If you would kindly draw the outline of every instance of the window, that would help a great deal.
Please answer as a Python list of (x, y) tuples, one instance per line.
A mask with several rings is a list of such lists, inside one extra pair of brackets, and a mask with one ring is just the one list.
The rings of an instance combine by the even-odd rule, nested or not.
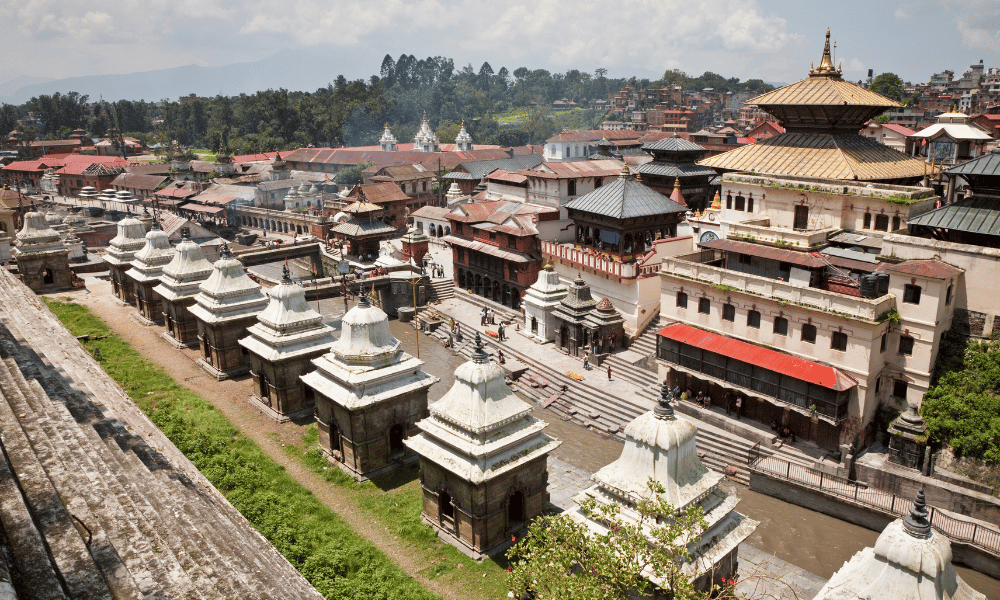
[(722, 316), (723, 320), (733, 322), (735, 319), (735, 306), (728, 303), (723, 305), (723, 309)]
[(751, 196), (747, 198), (747, 212), (753, 212), (754, 208), (754, 200)]
[(462, 228), (462, 224), (460, 223), (455, 223), (454, 228), (455, 233), (457, 234), (461, 234), (463, 233)]
[(459, 263), (465, 263), (465, 253), (464, 249), (458, 247), (457, 252), (457, 259)]
[(887, 345), (887, 333), (883, 333), (881, 339), (880, 349), (880, 353), (884, 353), (886, 351)]
[(743, 196), (739, 195), (735, 197), (735, 210), (740, 211), (745, 211), (745, 199)]
[(760, 319), (761, 315), (759, 311), (752, 310), (747, 313), (747, 326), (754, 328), (759, 329), (760, 325)]
[(596, 176), (594, 185), (595, 189), (600, 188), (603, 184), (603, 178), (599, 177), (597, 177)]
[(489, 233), (489, 238), (491, 241), (495, 241), (496, 239), (496, 233), (492, 231), (490, 232)]
[(773, 333), (778, 335), (787, 336), (788, 328), (788, 322), (786, 318), (780, 317), (776, 317), (774, 321)]
[(949, 285), (946, 292), (946, 305), (951, 303), (953, 291), (953, 284), (949, 284)]
[(901, 226), (901, 220), (899, 216), (894, 216), (892, 219), (892, 229), (890, 230), (894, 231), (899, 230)]
[(921, 295), (921, 287), (916, 285), (906, 284), (904, 287), (903, 303), (919, 304)]
[(567, 182), (567, 195), (573, 196), (577, 194), (576, 185), (576, 180), (571, 180)]
[(907, 396), (908, 387), (908, 383), (904, 380), (899, 379), (895, 379), (893, 386), (893, 396), (905, 400)]
[(508, 234), (507, 237), (508, 247), (512, 249), (516, 249), (517, 247), (517, 237), (513, 235)]
[(751, 264), (752, 259), (751, 255), (747, 254), (739, 254), (739, 260), (740, 264)]
[(915, 339), (911, 336), (904, 335), (900, 337), (899, 349), (899, 353), (904, 355), (911, 356), (913, 352), (913, 350)]
[(801, 332), (801, 340), (808, 343), (815, 343), (816, 337), (816, 326), (809, 324), (803, 324)]
[(880, 214), (876, 215), (874, 229), (880, 231), (887, 231), (889, 224), (889, 219), (888, 215)]
[(872, 217), (871, 213), (866, 213), (864, 214), (863, 221), (863, 228), (866, 229), (870, 229), (871, 227), (871, 223)]
[(875, 383), (875, 393), (879, 393), (881, 385), (881, 378), (880, 376), (876, 378)]
[(682, 292), (677, 292), (676, 302), (676, 306), (680, 308), (687, 308), (688, 297), (686, 293)]
[(513, 262), (509, 264), (509, 279), (513, 281), (517, 281), (518, 264)]
[(700, 298), (699, 303), (698, 312), (704, 314), (710, 314), (710, 306), (711, 304), (709, 299), (705, 298)]
[(726, 208), (728, 209), (732, 209), (733, 207), (733, 198), (731, 194), (732, 193), (727, 193), (726, 200)]
[(840, 332), (834, 332), (832, 336), (831, 343), (831, 349), (843, 352), (847, 350), (847, 342), (848, 338), (847, 334)]

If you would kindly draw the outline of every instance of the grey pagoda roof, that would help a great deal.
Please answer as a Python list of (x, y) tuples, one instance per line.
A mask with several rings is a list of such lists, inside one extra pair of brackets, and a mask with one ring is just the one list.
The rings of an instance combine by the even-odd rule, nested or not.
[(954, 230), (963, 232), (995, 236), (1000, 236), (1000, 198), (987, 196), (973, 196), (956, 201), (952, 204), (936, 209), (908, 219), (907, 226), (921, 226)]
[(567, 209), (620, 219), (625, 219), (687, 212), (686, 208), (628, 176), (620, 176), (619, 178), (569, 202), (565, 205)]
[(558, 319), (571, 323), (581, 323), (585, 321), (590, 312), (594, 310), (598, 303), (593, 299), (589, 284), (588, 286), (579, 274), (577, 278), (568, 288), (568, 292), (554, 308), (553, 313)]
[(654, 160), (640, 165), (634, 169), (637, 173), (644, 175), (650, 175), (668, 177), (686, 177), (713, 176), (717, 175), (717, 171), (713, 168), (704, 166), (691, 162), (685, 162), (677, 163), (657, 161)]
[(950, 168), (945, 171), (950, 174), (961, 175), (973, 175), (1000, 176), (1000, 153), (994, 151), (980, 157), (973, 159)]
[(396, 228), (377, 219), (350, 219), (330, 229), (331, 232), (340, 234), (351, 237), (358, 237), (396, 233)]
[(646, 150), (684, 152), (705, 152), (707, 148), (678, 136), (673, 136), (652, 142), (644, 143), (641, 149)]
[(504, 169), (509, 171), (513, 171), (521, 169), (528, 169), (543, 163), (543, 155), (535, 154), (524, 155), (501, 159), (474, 161), (460, 163), (460, 166), (475, 176), (480, 177), (484, 169), (488, 174), (497, 169)]

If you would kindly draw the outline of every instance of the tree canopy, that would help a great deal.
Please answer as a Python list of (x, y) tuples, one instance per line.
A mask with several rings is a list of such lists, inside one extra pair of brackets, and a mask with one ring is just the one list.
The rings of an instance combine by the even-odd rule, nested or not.
[(869, 89), (892, 100), (899, 101), (902, 99), (903, 91), (903, 84), (901, 79), (895, 73), (887, 72), (879, 75), (875, 78)]

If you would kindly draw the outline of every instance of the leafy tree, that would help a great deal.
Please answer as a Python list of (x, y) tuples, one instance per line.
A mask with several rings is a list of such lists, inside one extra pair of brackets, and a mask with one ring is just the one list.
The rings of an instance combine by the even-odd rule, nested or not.
[(895, 74), (890, 72), (886, 72), (879, 75), (875, 78), (869, 89), (892, 100), (898, 101), (902, 98), (903, 90), (902, 80)]
[(358, 185), (363, 183), (363, 171), (374, 164), (370, 162), (367, 162), (346, 168), (337, 173), (334, 180), (337, 184), (346, 185)]
[[(636, 524), (622, 518), (618, 504), (597, 505), (592, 498), (581, 503), (582, 512), (607, 526), (606, 534), (591, 533), (588, 527), (563, 514), (536, 519), (529, 528), (528, 535), (506, 552), (512, 563), (508, 575), (508, 586), (517, 594), (530, 590), (536, 599), (571, 598), (575, 600), (620, 599), (653, 596), (659, 592), (676, 600), (708, 599), (710, 594), (696, 591), (691, 580), (680, 571), (683, 561), (692, 559), (686, 544), (696, 543), (706, 526), (701, 508), (696, 506), (679, 513), (662, 499), (663, 487), (650, 478), (649, 487), (655, 500), (641, 500), (636, 507), (640, 519)], [(732, 594), (728, 590), (715, 590), (722, 595)], [(660, 581), (659, 585), (653, 584), (650, 579)]]

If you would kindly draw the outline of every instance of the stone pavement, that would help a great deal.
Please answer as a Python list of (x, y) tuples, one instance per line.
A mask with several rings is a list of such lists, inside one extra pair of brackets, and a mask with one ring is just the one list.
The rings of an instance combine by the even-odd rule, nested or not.
[[(745, 543), (739, 547), (739, 566), (740, 580), (737, 586), (738, 595), (748, 598), (771, 598), (783, 600), (807, 600), (813, 598), (824, 585), (826, 580)], [(589, 473), (551, 455), (547, 459), (547, 468), (549, 476), (548, 488), (550, 496), (550, 502), (555, 508), (565, 511), (573, 507), (572, 497), (592, 485)]]

